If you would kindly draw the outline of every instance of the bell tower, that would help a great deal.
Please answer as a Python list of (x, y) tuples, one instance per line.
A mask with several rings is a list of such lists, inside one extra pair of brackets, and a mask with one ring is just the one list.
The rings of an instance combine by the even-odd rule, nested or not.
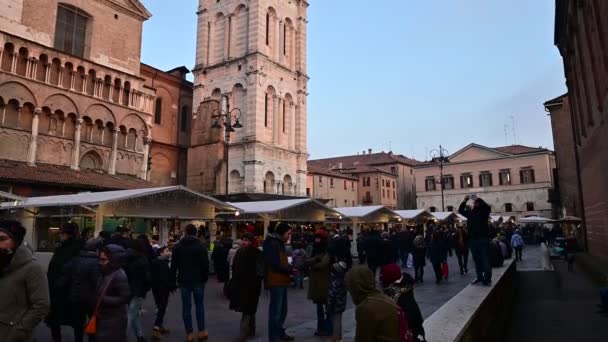
[[(229, 171), (229, 193), (247, 192), (286, 195), (305, 195), (306, 184), (307, 142), (306, 136), (307, 112), (307, 89), (306, 52), (307, 12), (308, 2), (303, 0), (199, 0), (196, 63), (194, 70), (194, 109), (197, 114), (195, 120), (207, 122), (214, 121), (210, 108), (230, 109), (243, 126), (231, 133), (228, 148), (228, 166), (223, 159), (217, 160), (218, 153), (198, 153), (189, 158), (189, 184), (199, 184), (196, 178), (204, 174), (217, 180), (226, 178), (216, 173)], [(221, 194), (225, 193), (225, 185), (215, 183), (214, 191)], [(212, 130), (211, 125), (198, 124), (201, 130)], [(197, 165), (208, 165), (207, 170), (201, 170)], [(200, 158), (216, 158), (212, 161), (201, 161)], [(210, 100), (219, 105), (206, 105)], [(224, 133), (226, 125), (219, 129)], [(210, 189), (197, 189), (205, 192)]]

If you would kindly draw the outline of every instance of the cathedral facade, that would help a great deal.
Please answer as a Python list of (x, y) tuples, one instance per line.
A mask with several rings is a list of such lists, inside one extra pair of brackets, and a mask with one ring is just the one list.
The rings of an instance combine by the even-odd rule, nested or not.
[[(302, 0), (199, 0), (196, 63), (194, 70), (193, 113), (191, 144), (188, 155), (187, 184), (198, 191), (225, 194), (226, 174), (228, 174), (228, 193), (261, 193), (285, 195), (304, 195), (306, 188), (307, 149), (306, 128), (307, 117), (306, 18), (308, 3)], [(226, 142), (224, 120), (216, 115), (228, 111), (233, 124), (238, 120), (242, 127), (235, 130)], [(222, 129), (212, 128), (217, 121)], [(226, 148), (228, 148), (228, 164), (226, 165)]]

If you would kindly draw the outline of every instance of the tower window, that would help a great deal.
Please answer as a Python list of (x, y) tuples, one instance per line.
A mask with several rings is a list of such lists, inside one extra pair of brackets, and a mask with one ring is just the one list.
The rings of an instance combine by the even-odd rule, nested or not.
[(267, 127), (268, 127), (268, 95), (266, 92), (265, 96), (264, 109), (264, 126)]
[(270, 15), (268, 12), (266, 15), (266, 30), (265, 34), (266, 40), (266, 45), (269, 46), (270, 38), (269, 40), (270, 26)]
[(287, 25), (288, 24), (284, 23), (283, 28), (283, 55), (286, 55), (286, 51), (287, 51), (286, 47), (287, 39)]
[(87, 21), (89, 20), (89, 16), (77, 8), (71, 6), (59, 5), (57, 11), (57, 15), (55, 31), (55, 48), (57, 49), (76, 56), (83, 57), (85, 48)]
[(187, 127), (188, 119), (187, 121), (188, 115), (188, 107), (184, 106), (183, 106), (181, 111), (180, 124), (180, 130), (181, 132), (185, 132), (187, 131)]
[(282, 126), (282, 130), (284, 134), (286, 131), (286, 101), (283, 101), (283, 109)]
[(156, 99), (155, 107), (155, 111), (154, 122), (159, 125), (161, 124), (162, 112), (162, 97), (161, 99), (160, 97)]

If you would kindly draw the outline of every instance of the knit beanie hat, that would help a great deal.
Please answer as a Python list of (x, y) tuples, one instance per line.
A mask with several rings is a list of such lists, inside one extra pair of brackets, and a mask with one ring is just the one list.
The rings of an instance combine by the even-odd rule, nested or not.
[(0, 232), (2, 232), (9, 236), (15, 243), (16, 246), (20, 246), (23, 241), (26, 231), (24, 227), (22, 226), (20, 222), (12, 220), (0, 220)]
[(380, 272), (380, 280), (383, 284), (385, 286), (389, 285), (400, 279), (403, 276), (399, 267), (396, 263), (393, 263), (382, 266)]

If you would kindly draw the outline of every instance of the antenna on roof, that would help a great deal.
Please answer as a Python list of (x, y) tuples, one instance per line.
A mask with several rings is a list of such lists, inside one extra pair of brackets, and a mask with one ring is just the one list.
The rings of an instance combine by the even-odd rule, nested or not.
[(514, 145), (516, 145), (518, 143), (517, 138), (516, 130), (515, 117), (516, 116), (512, 115), (509, 117), (511, 118), (512, 126), (513, 144)]
[(507, 130), (508, 126), (506, 123), (504, 126), (505, 145), (506, 147), (508, 144), (508, 135)]

